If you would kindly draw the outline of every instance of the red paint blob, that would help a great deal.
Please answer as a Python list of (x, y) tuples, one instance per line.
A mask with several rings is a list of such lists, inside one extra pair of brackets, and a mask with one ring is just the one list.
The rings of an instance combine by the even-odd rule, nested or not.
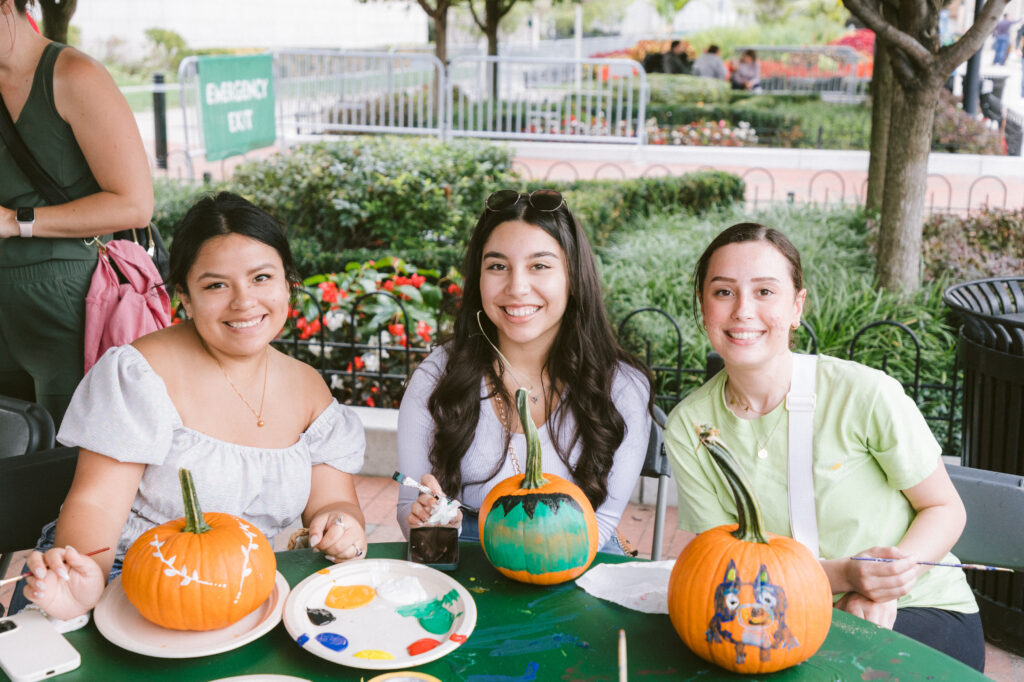
[(462, 643), (467, 640), (467, 636), (463, 634), (452, 634), (450, 637), (451, 640), (457, 642)]
[(408, 653), (410, 656), (414, 656), (422, 654), (440, 645), (440, 642), (431, 638), (424, 638), (410, 644), (407, 648)]

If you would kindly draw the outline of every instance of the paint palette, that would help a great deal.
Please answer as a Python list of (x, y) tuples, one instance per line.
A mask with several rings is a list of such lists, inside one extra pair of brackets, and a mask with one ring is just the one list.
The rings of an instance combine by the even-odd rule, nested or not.
[(129, 651), (159, 658), (188, 658), (201, 657), (235, 649), (256, 639), (273, 629), (281, 619), (286, 598), (289, 592), (288, 583), (281, 573), (277, 572), (273, 591), (266, 601), (254, 611), (237, 622), (225, 628), (207, 631), (184, 631), (167, 629), (146, 620), (130, 602), (121, 586), (121, 576), (117, 577), (109, 583), (94, 610), (93, 615), (98, 630), (110, 642)]
[(311, 575), (295, 586), (286, 602), (283, 615), (284, 624), (291, 637), (306, 650), (320, 657), (349, 667), (382, 670), (414, 667), (440, 658), (457, 648), (469, 637), (476, 624), (476, 606), (468, 591), (446, 574), (424, 565), (390, 559), (371, 559), (334, 565)]

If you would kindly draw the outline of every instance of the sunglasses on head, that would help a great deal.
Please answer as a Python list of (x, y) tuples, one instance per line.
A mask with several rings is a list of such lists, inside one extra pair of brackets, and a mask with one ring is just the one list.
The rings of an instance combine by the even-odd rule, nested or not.
[(486, 209), (495, 212), (507, 209), (518, 203), (521, 199), (526, 198), (530, 206), (537, 211), (546, 212), (556, 211), (564, 205), (564, 199), (560, 193), (551, 189), (539, 189), (527, 194), (521, 193), (515, 190), (506, 189), (497, 191), (488, 196), (485, 202)]

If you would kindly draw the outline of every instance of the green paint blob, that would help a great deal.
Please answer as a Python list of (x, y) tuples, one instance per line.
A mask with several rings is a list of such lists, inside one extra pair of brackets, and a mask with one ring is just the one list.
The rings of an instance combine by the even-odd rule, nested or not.
[(579, 505), (566, 496), (570, 503), (563, 499), (546, 501), (543, 496), (530, 496), (536, 498), (528, 510), (522, 503), (524, 496), (508, 496), (495, 502), (486, 518), (483, 536), (483, 544), (488, 557), (494, 565), (513, 571), (525, 571), (534, 575), (570, 570), (587, 564), (589, 553), (589, 539), (585, 516)]
[(417, 618), (421, 626), (428, 632), (432, 634), (446, 634), (450, 629), (456, 616), (444, 606), (458, 600), (459, 596), (457, 591), (453, 589), (444, 595), (434, 600), (398, 607), (395, 611), (402, 616)]

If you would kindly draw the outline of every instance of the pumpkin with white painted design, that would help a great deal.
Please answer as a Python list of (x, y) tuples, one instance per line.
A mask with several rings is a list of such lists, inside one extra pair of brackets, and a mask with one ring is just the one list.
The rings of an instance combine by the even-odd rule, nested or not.
[(178, 469), (184, 503), (185, 517), (168, 522), (143, 533), (130, 547), (123, 561), (122, 586), (128, 598), (145, 619), (168, 629), (202, 631), (224, 628), (236, 622), (256, 609), (269, 597), (274, 587), (276, 572), (276, 557), (266, 537), (251, 523), (234, 515), (222, 513), (203, 513), (199, 505), (192, 476), (187, 469)]

